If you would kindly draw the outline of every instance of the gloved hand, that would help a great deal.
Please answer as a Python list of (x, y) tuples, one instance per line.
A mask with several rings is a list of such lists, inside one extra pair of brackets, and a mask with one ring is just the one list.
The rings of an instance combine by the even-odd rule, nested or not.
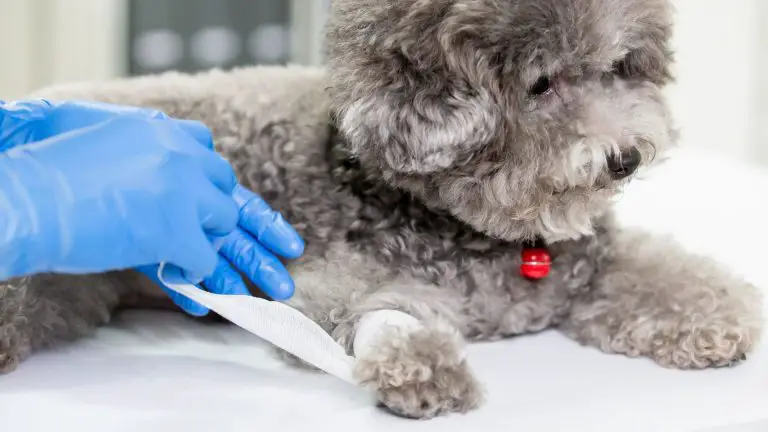
[[(253, 219), (249, 209), (266, 205), (249, 191), (236, 186), (231, 167), (211, 151), (212, 143), (209, 131), (201, 123), (167, 119), (164, 114), (146, 110), (95, 104), (82, 104), (96, 125), (80, 129), (88, 115), (78, 116), (79, 105), (69, 103), (60, 105), (28, 103), (24, 110), (6, 111), (2, 125), (15, 125), (0, 143), (5, 148), (17, 146), (0, 157), (0, 175), (15, 182), (2, 181), (0, 219), (5, 233), (0, 250), (5, 258), (0, 277), (5, 278), (43, 271), (84, 273), (139, 266), (145, 271), (158, 262), (166, 261), (183, 267), (192, 280), (206, 276), (206, 287), (215, 292), (247, 292), (242, 280), (222, 257), (217, 256), (206, 235), (227, 235), (222, 252), (269, 295), (279, 299), (292, 296), (293, 285), (287, 272), (267, 249), (290, 258), (301, 256), (303, 242), (286, 222), (267, 207), (265, 212), (274, 223), (265, 226), (263, 219)], [(173, 292), (177, 303), (190, 313), (201, 315), (208, 311)], [(32, 128), (18, 120), (25, 111), (37, 126)], [(43, 138), (42, 142), (23, 146), (25, 140)], [(234, 193), (242, 205), (238, 207), (229, 195)], [(251, 201), (247, 205), (242, 196)]]

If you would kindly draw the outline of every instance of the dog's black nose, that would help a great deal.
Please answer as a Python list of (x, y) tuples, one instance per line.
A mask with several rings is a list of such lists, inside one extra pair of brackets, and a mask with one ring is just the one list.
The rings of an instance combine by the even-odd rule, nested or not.
[(611, 177), (616, 180), (621, 180), (631, 175), (636, 171), (640, 164), (642, 159), (642, 155), (636, 148), (632, 147), (633, 148), (625, 149), (618, 155), (615, 154), (608, 156), (607, 164)]

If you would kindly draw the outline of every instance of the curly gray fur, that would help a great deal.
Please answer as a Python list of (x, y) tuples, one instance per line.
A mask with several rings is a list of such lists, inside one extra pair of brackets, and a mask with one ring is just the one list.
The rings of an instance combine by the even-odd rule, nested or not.
[[(659, 163), (676, 141), (676, 133), (661, 90), (669, 82), (671, 11), (667, 0), (335, 0), (328, 31), (329, 65), (326, 70), (296, 67), (259, 67), (188, 75), (176, 73), (45, 89), (35, 95), (56, 99), (88, 99), (158, 108), (173, 116), (201, 120), (213, 128), (218, 150), (233, 163), (241, 182), (259, 193), (294, 224), (307, 241), (306, 255), (288, 266), (297, 283), (297, 295), (289, 302), (317, 322), (351, 351), (359, 319), (376, 310), (393, 309), (408, 313), (425, 324), (423, 331), (406, 335), (394, 332), (378, 341), (374, 356), (360, 359), (357, 376), (378, 390), (381, 402), (398, 414), (419, 419), (480, 407), (483, 391), (460, 352), (464, 340), (491, 340), (557, 327), (576, 340), (609, 353), (649, 357), (665, 367), (694, 368), (729, 365), (744, 359), (760, 338), (762, 321), (758, 290), (706, 259), (649, 235), (619, 230), (611, 215), (612, 202), (633, 175), (617, 175), (614, 166), (626, 166), (626, 155), (637, 154), (641, 171)], [(161, 300), (164, 295), (132, 272), (78, 277), (42, 275), (0, 286), (0, 366), (8, 372), (34, 350), (68, 338), (82, 336), (107, 321), (116, 306), (134, 307)], [(519, 276), (522, 247), (536, 238), (546, 242), (554, 261), (549, 278), (536, 282)]]

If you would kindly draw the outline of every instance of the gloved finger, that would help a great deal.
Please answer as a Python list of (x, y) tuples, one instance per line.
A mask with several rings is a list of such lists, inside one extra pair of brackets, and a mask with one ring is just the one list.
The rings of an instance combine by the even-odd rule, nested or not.
[(225, 236), (234, 230), (237, 226), (239, 218), (239, 209), (232, 197), (222, 192), (213, 185), (205, 181), (200, 181), (201, 184), (195, 188), (198, 202), (198, 211), (200, 223), (207, 234), (214, 236)]
[(214, 151), (214, 144), (212, 132), (204, 123), (198, 121), (185, 119), (173, 119), (174, 122), (183, 130), (191, 136), (208, 150)]
[(213, 275), (205, 279), (203, 283), (207, 290), (212, 293), (228, 295), (251, 295), (245, 283), (239, 274), (224, 257), (220, 256), (218, 263)]
[(240, 209), (240, 216), (239, 225), (256, 239), (260, 243), (275, 254), (291, 259), (299, 258), (304, 252), (304, 241), (291, 225), (286, 221), (280, 213), (275, 211), (258, 195), (238, 184), (235, 187), (232, 195)]
[[(199, 303), (195, 302), (179, 293), (168, 288), (162, 283), (158, 277), (159, 265), (150, 265), (148, 266), (142, 266), (135, 269), (143, 274), (150, 280), (162, 289), (176, 305), (190, 315), (199, 317), (207, 315), (209, 313), (209, 309)], [(173, 273), (167, 270), (175, 270), (170, 267), (166, 266), (167, 273)], [(181, 270), (175, 269), (177, 273)]]
[(288, 271), (278, 259), (249, 235), (240, 229), (237, 229), (227, 236), (220, 250), (221, 254), (243, 273), (266, 294), (274, 300), (284, 300), (292, 297), (295, 289), (294, 283)]

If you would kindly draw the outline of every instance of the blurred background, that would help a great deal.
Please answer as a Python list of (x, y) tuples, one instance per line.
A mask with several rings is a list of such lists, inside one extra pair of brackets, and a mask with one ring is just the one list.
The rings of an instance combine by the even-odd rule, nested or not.
[[(297, 63), (311, 65), (322, 65), (322, 29), (330, 0), (0, 0), (0, 29), (3, 35), (3, 56), (0, 71), (0, 100), (18, 98), (41, 86), (70, 81), (99, 80), (171, 70), (193, 71), (216, 67), (227, 68), (240, 65)], [(669, 97), (686, 145), (695, 146), (731, 158), (768, 168), (768, 80), (758, 80), (759, 76), (768, 77), (768, 0), (672, 0), (677, 8), (676, 50), (678, 60), (675, 71), (679, 82), (669, 89)]]

